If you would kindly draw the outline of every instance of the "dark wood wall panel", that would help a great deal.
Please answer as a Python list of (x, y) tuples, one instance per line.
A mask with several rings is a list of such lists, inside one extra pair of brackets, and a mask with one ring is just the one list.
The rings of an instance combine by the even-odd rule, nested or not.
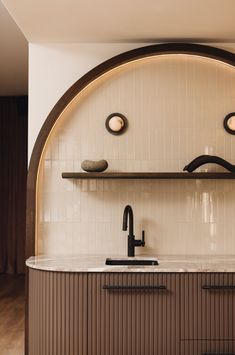
[(28, 331), (29, 341), (29, 355), (83, 355), (87, 354), (87, 274), (52, 272), (29, 269), (29, 327)]
[[(165, 355), (175, 355), (179, 354), (179, 296), (179, 275), (173, 274), (123, 273), (116, 274), (101, 273), (103, 274), (90, 274), (88, 280), (88, 295), (89, 299), (88, 306), (88, 355), (154, 355), (158, 354)], [(166, 286), (167, 290), (147, 289), (141, 290), (137, 289), (127, 290), (113, 290), (103, 289), (104, 285), (109, 286), (153, 286), (159, 285)]]
[(208, 339), (235, 340), (235, 274), (231, 273), (211, 273), (197, 274), (184, 274), (182, 278), (181, 287), (181, 301), (182, 305), (181, 312), (181, 339), (190, 339), (201, 340)]

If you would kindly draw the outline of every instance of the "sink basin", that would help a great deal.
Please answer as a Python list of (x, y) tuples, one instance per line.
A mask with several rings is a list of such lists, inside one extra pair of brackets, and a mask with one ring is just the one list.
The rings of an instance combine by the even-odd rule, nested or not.
[(139, 266), (148, 265), (157, 265), (159, 264), (157, 259), (155, 258), (151, 258), (145, 257), (147, 258), (141, 258), (129, 257), (127, 258), (107, 258), (106, 261), (106, 265), (135, 265)]

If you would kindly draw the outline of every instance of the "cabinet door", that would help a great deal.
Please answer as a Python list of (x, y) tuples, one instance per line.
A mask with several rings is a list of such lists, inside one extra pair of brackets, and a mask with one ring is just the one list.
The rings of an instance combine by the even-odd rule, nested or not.
[(231, 273), (205, 273), (203, 274), (188, 274), (182, 275), (181, 290), (181, 339), (184, 340), (190, 339), (205, 340), (235, 340), (235, 274)]
[(233, 341), (222, 341), (218, 340), (204, 341), (191, 340), (189, 341), (183, 341), (181, 344), (181, 349), (180, 354), (183, 355), (235, 355), (235, 342)]
[(102, 273), (88, 275), (88, 355), (177, 355), (179, 344), (177, 341), (179, 328), (178, 301), (179, 276), (175, 274), (131, 273)]
[(29, 269), (28, 312), (29, 316), (28, 321), (28, 355), (87, 355), (87, 273), (72, 273), (54, 272)]

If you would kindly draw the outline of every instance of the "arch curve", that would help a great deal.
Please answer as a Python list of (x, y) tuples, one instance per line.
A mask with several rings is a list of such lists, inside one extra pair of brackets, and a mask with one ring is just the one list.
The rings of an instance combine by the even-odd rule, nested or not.
[(111, 58), (92, 69), (73, 84), (58, 101), (53, 108), (46, 119), (40, 131), (33, 149), (30, 161), (27, 184), (27, 210), (26, 233), (26, 258), (35, 254), (35, 238), (36, 216), (37, 178), (40, 161), (42, 153), (48, 137), (56, 122), (64, 110), (69, 104), (84, 88), (104, 74), (117, 67), (136, 60), (148, 57), (166, 54), (187, 54), (210, 58), (235, 66), (235, 54), (218, 48), (202, 45), (187, 43), (167, 43), (143, 47), (128, 51)]

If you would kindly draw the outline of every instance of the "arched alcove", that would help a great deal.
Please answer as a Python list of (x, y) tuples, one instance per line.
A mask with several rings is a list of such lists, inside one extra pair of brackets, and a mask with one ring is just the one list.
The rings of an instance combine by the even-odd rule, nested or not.
[[(231, 161), (233, 157), (232, 148), (234, 144), (231, 137), (223, 130), (223, 118), (229, 112), (234, 110), (235, 85), (234, 54), (206, 46), (183, 44), (166, 44), (141, 48), (113, 58), (97, 67), (76, 82), (58, 102), (46, 120), (35, 145), (30, 164), (28, 182), (27, 255), (51, 253), (68, 253), (121, 252), (125, 249), (126, 239), (120, 235), (122, 207), (127, 203), (134, 203), (137, 217), (137, 233), (143, 227), (148, 229), (149, 243), (146, 249), (149, 253), (157, 252), (164, 253), (172, 251), (164, 245), (164, 240), (175, 248), (177, 253), (187, 252), (187, 236), (192, 228), (207, 240), (207, 252), (218, 253), (218, 232), (215, 228), (221, 227), (221, 243), (224, 243), (225, 224), (233, 226), (231, 220), (228, 224), (229, 216), (234, 187), (232, 182), (222, 182), (222, 193), (215, 182), (131, 182), (92, 182), (66, 181), (61, 179), (61, 172), (66, 170), (79, 171), (82, 159), (108, 159), (110, 171), (181, 171), (184, 165), (196, 156), (205, 153), (220, 155)], [(108, 114), (117, 111), (126, 115), (130, 124), (126, 133), (118, 137), (112, 136), (105, 130), (104, 123)], [(232, 238), (221, 253), (231, 253)], [(199, 239), (193, 247), (200, 255), (200, 250), (194, 247), (203, 240)], [(176, 242), (171, 244), (170, 235), (175, 237)], [(181, 235), (181, 249), (176, 250)], [(189, 241), (195, 240), (194, 234)], [(198, 209), (192, 204), (199, 204)], [(228, 199), (225, 204), (225, 194)], [(216, 204), (219, 208), (214, 211)], [(171, 219), (171, 224), (166, 222)]]

